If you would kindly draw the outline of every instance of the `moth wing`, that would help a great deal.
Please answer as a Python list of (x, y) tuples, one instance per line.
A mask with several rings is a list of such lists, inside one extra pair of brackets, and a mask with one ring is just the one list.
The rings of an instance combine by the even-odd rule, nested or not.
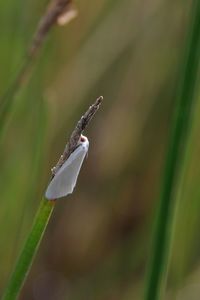
[(87, 154), (88, 149), (89, 148), (84, 145), (80, 145), (69, 157), (56, 174), (50, 183), (46, 191), (45, 195), (47, 199), (55, 199), (66, 196), (67, 195), (72, 193), (76, 184), (77, 179), (84, 159), (86, 154)]

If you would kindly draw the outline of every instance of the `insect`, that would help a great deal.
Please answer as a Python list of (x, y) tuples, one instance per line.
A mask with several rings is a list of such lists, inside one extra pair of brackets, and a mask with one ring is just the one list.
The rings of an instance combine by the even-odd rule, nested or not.
[(45, 196), (47, 199), (51, 200), (63, 197), (67, 195), (72, 193), (76, 184), (79, 173), (84, 159), (88, 151), (89, 146), (89, 142), (86, 136), (81, 135), (81, 137), (79, 143), (77, 147), (71, 154), (58, 171), (53, 178), (49, 184), (46, 191)]

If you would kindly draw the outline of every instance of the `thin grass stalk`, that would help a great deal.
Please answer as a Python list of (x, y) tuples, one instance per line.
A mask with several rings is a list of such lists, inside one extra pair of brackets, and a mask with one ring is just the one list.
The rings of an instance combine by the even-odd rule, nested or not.
[[(35, 255), (36, 255), (38, 248), (55, 205), (57, 199), (52, 200), (48, 200), (43, 197), (41, 204), (36, 215), (34, 223), (32, 228), (29, 234), (26, 242), (20, 255), (15, 268), (11, 276), (10, 280), (3, 296), (2, 300), (14, 300), (18, 298), (19, 294), (29, 272)], [(52, 178), (54, 177), (63, 164), (68, 158), (72, 152), (76, 149), (82, 133), (87, 127), (93, 117), (98, 110), (102, 102), (103, 98), (101, 95), (88, 109), (78, 122), (70, 137), (69, 141), (65, 147), (64, 151), (54, 168), (52, 168)]]
[[(26, 84), (32, 72), (32, 68), (38, 55), (41, 48), (48, 34), (52, 28), (56, 24), (61, 25), (58, 21), (59, 17), (63, 16), (63, 13), (67, 14), (67, 12), (76, 11), (73, 5), (72, 0), (51, 0), (48, 5), (44, 14), (41, 18), (36, 28), (36, 30), (31, 42), (30, 46), (27, 51), (19, 68), (16, 76), (2, 97), (0, 97), (0, 141), (4, 135), (9, 118), (14, 102), (16, 96), (23, 88)], [(71, 21), (71, 17), (66, 23), (61, 24), (63, 25), (68, 23)], [(76, 12), (73, 16), (76, 17)]]
[(182, 76), (180, 83), (177, 99), (175, 106), (175, 110), (167, 155), (162, 187), (156, 219), (154, 231), (154, 236), (147, 279), (144, 300), (157, 300), (162, 298), (162, 294), (165, 286), (167, 275), (170, 253), (170, 247), (172, 240), (172, 227), (175, 220), (175, 192), (177, 188), (177, 182), (179, 181), (181, 166), (184, 159), (184, 154), (188, 140), (188, 135), (190, 127), (191, 114), (195, 99), (195, 86), (197, 79), (198, 65), (200, 53), (200, 1), (198, 0), (193, 3), (191, 25), (188, 34), (188, 39), (186, 43), (186, 50), (182, 67)]
[(30, 232), (27, 240), (24, 246), (11, 277), (2, 300), (13, 300), (17, 298), (24, 283), (31, 267), (33, 260), (38, 249), (39, 245), (44, 233), (49, 220), (54, 208), (56, 201), (48, 201), (44, 198), (42, 201), (37, 213), (33, 226)]

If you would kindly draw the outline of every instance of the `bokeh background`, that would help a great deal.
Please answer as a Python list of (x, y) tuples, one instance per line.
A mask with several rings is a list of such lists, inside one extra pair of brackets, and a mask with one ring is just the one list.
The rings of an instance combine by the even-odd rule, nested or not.
[[(36, 300), (118, 300), (141, 299), (144, 291), (146, 266), (149, 257), (152, 227), (159, 194), (171, 119), (180, 71), (180, 66), (187, 32), (192, 1), (172, 0), (113, 0), (76, 0), (78, 17), (65, 27), (54, 27), (34, 64), (29, 81), (20, 91), (15, 99), (1, 144), (0, 159), (1, 176), (0, 185), (1, 202), (0, 213), (0, 291), (3, 291), (21, 248), (30, 229), (37, 208), (48, 183), (51, 168), (57, 161), (77, 121), (93, 101), (101, 94), (105, 97), (101, 108), (85, 133), (90, 141), (89, 155), (83, 167), (74, 193), (65, 199), (59, 200), (22, 293), (20, 299)], [(176, 222), (168, 282), (168, 287), (164, 298), (172, 300), (198, 300), (200, 291), (200, 241), (199, 237), (200, 219), (200, 168), (199, 157), (200, 149), (199, 136), (200, 122), (198, 112), (200, 105), (198, 100), (192, 123), (192, 128), (184, 168), (185, 172), (178, 193), (180, 199)], [(18, 0), (20, 1), (2, 0), (0, 4), (0, 91), (3, 95), (15, 77), (31, 40), (37, 24), (44, 11), (48, 1)]]

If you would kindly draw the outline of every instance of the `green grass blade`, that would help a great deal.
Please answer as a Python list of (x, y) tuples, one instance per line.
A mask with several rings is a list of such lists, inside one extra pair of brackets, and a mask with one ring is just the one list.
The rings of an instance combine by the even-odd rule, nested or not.
[(44, 198), (42, 201), (37, 213), (34, 223), (23, 249), (11, 277), (8, 285), (5, 291), (5, 293), (2, 299), (5, 300), (11, 300), (17, 299), (18, 296), (28, 273), (32, 264), (33, 259), (36, 253), (43, 235), (55, 205), (55, 202), (51, 201), (48, 201)]
[(145, 300), (154, 300), (161, 299), (161, 295), (167, 274), (167, 268), (170, 252), (170, 245), (172, 237), (171, 231), (174, 218), (175, 218), (174, 207), (174, 194), (180, 169), (182, 163), (190, 125), (191, 110), (192, 110), (195, 98), (195, 85), (197, 77), (199, 56), (200, 54), (200, 0), (194, 2), (194, 9), (192, 12), (192, 20), (187, 43), (186, 56), (185, 54), (179, 93), (177, 99), (174, 117), (170, 139), (162, 188), (157, 216), (155, 225), (153, 245), (150, 261), (149, 272), (146, 284)]

